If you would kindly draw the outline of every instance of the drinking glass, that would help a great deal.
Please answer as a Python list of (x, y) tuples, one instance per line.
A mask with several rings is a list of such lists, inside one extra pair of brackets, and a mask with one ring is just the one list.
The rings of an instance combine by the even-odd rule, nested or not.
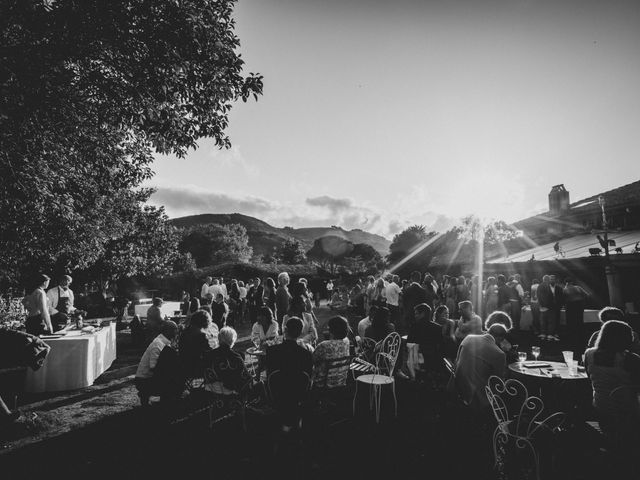
[(563, 351), (562, 353), (566, 364), (569, 365), (569, 362), (573, 361), (573, 352), (571, 351)]
[(255, 338), (252, 340), (254, 345), (256, 349), (259, 349), (260, 345), (261, 342), (259, 338)]
[(527, 353), (525, 352), (518, 352), (518, 357), (519, 361), (521, 364), (525, 362), (527, 358)]
[(568, 365), (569, 375), (574, 376), (578, 375), (577, 374), (578, 365), (578, 361), (572, 360), (571, 359), (568, 363)]
[(540, 354), (540, 347), (538, 346), (532, 346), (532, 354), (536, 362)]

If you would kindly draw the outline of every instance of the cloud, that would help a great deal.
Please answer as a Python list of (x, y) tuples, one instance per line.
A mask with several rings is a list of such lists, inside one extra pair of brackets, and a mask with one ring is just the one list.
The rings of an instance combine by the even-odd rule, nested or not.
[(213, 192), (190, 186), (185, 187), (158, 187), (149, 202), (156, 205), (164, 205), (169, 215), (174, 217), (204, 213), (244, 213), (248, 215), (263, 215), (277, 208), (278, 204), (262, 198), (251, 196), (237, 197), (222, 193)]
[(256, 217), (277, 227), (290, 226), (295, 228), (317, 226), (339, 226), (347, 230), (359, 229), (378, 234), (390, 239), (410, 225), (421, 224), (426, 226), (427, 230), (446, 231), (457, 223), (456, 219), (427, 210), (421, 212), (399, 209), (391, 205), (388, 211), (366, 205), (358, 205), (353, 199), (332, 197), (328, 195), (307, 198), (301, 202), (288, 202), (284, 203), (252, 195), (231, 194), (213, 191), (192, 185), (173, 186), (161, 185), (156, 187), (156, 191), (148, 203), (164, 206), (169, 216), (174, 217), (207, 213), (240, 213)]
[(348, 209), (352, 208), (353, 203), (350, 199), (342, 198), (335, 198), (325, 195), (317, 197), (309, 198), (306, 199), (306, 204), (312, 206), (323, 207), (327, 207), (333, 212), (339, 212)]

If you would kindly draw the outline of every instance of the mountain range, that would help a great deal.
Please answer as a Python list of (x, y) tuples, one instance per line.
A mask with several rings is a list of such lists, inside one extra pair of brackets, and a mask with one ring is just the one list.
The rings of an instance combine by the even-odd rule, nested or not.
[(286, 227), (282, 228), (274, 227), (263, 221), (250, 216), (236, 213), (232, 214), (204, 214), (188, 216), (171, 219), (170, 223), (178, 227), (183, 228), (214, 223), (222, 225), (231, 224), (240, 224), (246, 228), (249, 239), (249, 245), (253, 248), (254, 254), (262, 254), (273, 253), (274, 248), (279, 247), (285, 239), (293, 238), (299, 240), (307, 250), (312, 246), (314, 241), (318, 238), (331, 235), (339, 236), (354, 243), (365, 243), (370, 245), (378, 251), (382, 256), (386, 256), (389, 252), (390, 241), (382, 236), (370, 233), (359, 229), (345, 230), (338, 226), (297, 228)]

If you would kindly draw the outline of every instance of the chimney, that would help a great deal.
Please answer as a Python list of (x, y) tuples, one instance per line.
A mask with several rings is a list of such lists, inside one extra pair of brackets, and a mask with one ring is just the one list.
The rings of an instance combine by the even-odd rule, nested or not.
[(568, 211), (570, 202), (569, 192), (565, 188), (563, 184), (553, 186), (548, 196), (549, 200), (549, 210), (551, 215), (559, 215)]

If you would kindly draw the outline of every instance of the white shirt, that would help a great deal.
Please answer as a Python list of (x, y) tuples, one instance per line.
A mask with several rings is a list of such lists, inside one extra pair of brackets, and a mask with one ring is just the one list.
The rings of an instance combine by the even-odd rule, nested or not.
[(399, 296), (401, 292), (401, 288), (394, 282), (386, 283), (385, 291), (387, 302), (387, 304), (395, 306), (399, 306)]
[(358, 335), (362, 338), (366, 337), (365, 336), (366, 329), (371, 326), (371, 321), (369, 317), (368, 316), (359, 321), (357, 328), (358, 332)]
[(332, 282), (328, 282), (326, 285), (327, 292), (328, 291), (332, 291), (333, 287), (333, 283)]
[(246, 298), (247, 294), (247, 288), (243, 287), (239, 287), (239, 298), (242, 299)]
[(206, 298), (206, 297), (209, 292), (210, 286), (209, 284), (205, 282), (202, 286), (201, 291), (201, 298)]
[(60, 298), (69, 298), (69, 302), (71, 307), (70, 311), (75, 310), (74, 303), (74, 296), (73, 291), (69, 288), (55, 287), (48, 290), (46, 295), (48, 299), (50, 312), (53, 316), (54, 315), (59, 312), (56, 308), (58, 304)]
[(143, 355), (138, 366), (135, 376), (139, 378), (151, 378), (153, 375), (153, 369), (156, 367), (159, 356), (163, 349), (172, 343), (162, 334), (159, 334), (148, 346)]
[(216, 299), (218, 294), (221, 293), (226, 298), (225, 292), (223, 291), (222, 286), (218, 284), (215, 284), (210, 286), (208, 291), (212, 296), (214, 302)]
[(223, 283), (219, 285), (221, 293), (222, 293), (225, 299), (229, 298), (228, 297), (228, 293), (227, 289), (226, 284)]

